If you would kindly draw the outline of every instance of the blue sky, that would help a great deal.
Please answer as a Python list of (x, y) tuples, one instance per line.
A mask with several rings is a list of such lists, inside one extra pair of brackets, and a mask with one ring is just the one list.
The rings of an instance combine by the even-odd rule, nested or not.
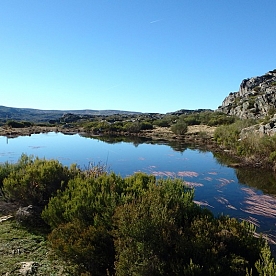
[(242, 80), (246, 78), (261, 75), (276, 68), (275, 52), (276, 46), (276, 0), (270, 0), (196, 0), (168, 1), (160, 0), (116, 0), (111, 1), (103, 0), (2, 0), (0, 4), (0, 105), (44, 109), (108, 109), (164, 113), (184, 109), (194, 109), (205, 108), (216, 109), (230, 92), (237, 91)]

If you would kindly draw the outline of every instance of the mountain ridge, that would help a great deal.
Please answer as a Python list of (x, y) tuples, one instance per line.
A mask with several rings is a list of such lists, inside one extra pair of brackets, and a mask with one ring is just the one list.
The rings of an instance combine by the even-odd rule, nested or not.
[(0, 105), (0, 120), (4, 121), (7, 120), (31, 121), (36, 122), (44, 122), (52, 120), (57, 120), (65, 114), (69, 113), (79, 115), (102, 115), (123, 114), (141, 114), (141, 112), (128, 111), (118, 110), (93, 110), (89, 109), (77, 110), (46, 110), (31, 108), (25, 108), (9, 107)]

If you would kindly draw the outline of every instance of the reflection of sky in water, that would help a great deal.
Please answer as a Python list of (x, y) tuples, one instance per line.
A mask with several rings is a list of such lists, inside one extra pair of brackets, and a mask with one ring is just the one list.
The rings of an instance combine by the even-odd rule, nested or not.
[(140, 144), (136, 147), (131, 143), (122, 143), (110, 144), (94, 139), (85, 138), (78, 135), (65, 135), (54, 133), (47, 133), (9, 139), (0, 136), (0, 162), (16, 162), (22, 153), (41, 157), (58, 159), (62, 163), (68, 166), (73, 163), (77, 163), (80, 167), (86, 167), (91, 163), (97, 164), (99, 163), (106, 164), (109, 169), (123, 176), (129, 175), (135, 172), (140, 171), (153, 174), (162, 177), (179, 177), (185, 180), (189, 186), (195, 188), (195, 201), (203, 206), (209, 208), (216, 214), (226, 214), (253, 222), (269, 233), (275, 235), (276, 199), (270, 196), (265, 196), (258, 190), (239, 184), (234, 170), (230, 168), (220, 165), (213, 156), (212, 152), (201, 152), (197, 150), (188, 149), (181, 153), (173, 150), (172, 148), (166, 145), (148, 144)]

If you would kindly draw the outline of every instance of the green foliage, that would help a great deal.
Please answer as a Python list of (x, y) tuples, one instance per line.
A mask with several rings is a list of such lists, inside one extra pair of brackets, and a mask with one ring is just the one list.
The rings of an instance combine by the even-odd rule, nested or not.
[(124, 126), (124, 130), (131, 133), (137, 133), (141, 130), (141, 126), (139, 122), (137, 121), (135, 122), (127, 122)]
[[(22, 155), (16, 164), (5, 163), (0, 166), (0, 175), (7, 198), (26, 204), (44, 205), (48, 202), (42, 214), (43, 219), (51, 226), (52, 230), (49, 236), (49, 243), (57, 255), (73, 267), (78, 268), (74, 275), (219, 275), (255, 275), (275, 275), (276, 271), (275, 264), (268, 246), (262, 239), (254, 237), (255, 227), (251, 224), (223, 216), (217, 218), (213, 216), (211, 212), (196, 205), (193, 201), (194, 192), (180, 179), (157, 179), (153, 176), (140, 173), (124, 178), (113, 173), (107, 173), (102, 165), (94, 165), (81, 172), (75, 165), (70, 168), (64, 167), (57, 161), (41, 159)], [(264, 141), (265, 146), (270, 145), (268, 141)]]
[(264, 247), (261, 250), (260, 258), (256, 263), (255, 265), (258, 272), (260, 276), (276, 276), (276, 264), (274, 259), (271, 255), (271, 252), (269, 247), (267, 243), (266, 243)]
[(276, 161), (276, 151), (272, 151), (269, 156), (269, 160), (272, 162)]
[(165, 115), (164, 117), (160, 119), (154, 120), (153, 124), (160, 127), (169, 127), (174, 123), (177, 118), (177, 116), (169, 115)]
[(179, 120), (185, 121), (184, 122), (188, 125), (198, 125), (202, 124), (210, 126), (227, 125), (232, 124), (237, 119), (233, 116), (230, 116), (225, 114), (221, 112), (216, 112), (206, 111), (204, 112), (194, 113), (186, 115), (184, 114), (179, 116)]
[(113, 173), (109, 174), (105, 173), (98, 175), (86, 175), (82, 174), (70, 180), (65, 190), (59, 192), (49, 202), (42, 215), (46, 222), (51, 226), (53, 230), (49, 237), (50, 244), (58, 255), (68, 261), (78, 265), (80, 271), (96, 275), (149, 275), (244, 275), (252, 269), (253, 275), (257, 275), (254, 266), (264, 245), (263, 240), (254, 237), (255, 228), (250, 224), (225, 217), (215, 218), (207, 209), (202, 209), (193, 202), (193, 190), (187, 188), (180, 179), (162, 179), (156, 180), (154, 176), (139, 173), (129, 177), (123, 178)]
[(33, 125), (33, 123), (25, 121), (21, 122), (12, 120), (13, 121), (8, 121), (7, 124), (9, 127), (16, 128), (20, 128), (29, 127)]
[(183, 183), (179, 180), (160, 180), (156, 185), (152, 185), (146, 192), (136, 200), (120, 206), (116, 210), (114, 220), (116, 227), (114, 231), (115, 241), (115, 247), (117, 255), (115, 266), (117, 275), (181, 275), (185, 261), (190, 262), (190, 260), (184, 251), (189, 249), (184, 244), (188, 241), (188, 237), (183, 236), (184, 240), (181, 240), (181, 235), (189, 225), (192, 220), (201, 213), (201, 209), (192, 202), (193, 192), (183, 186)]
[(6, 198), (12, 201), (16, 201), (26, 205), (32, 204), (35, 205), (45, 205), (53, 194), (67, 184), (68, 180), (77, 173), (77, 169), (73, 166), (71, 171), (56, 160), (48, 160), (30, 157), (23, 155), (16, 165), (15, 164), (16, 169), (12, 169), (9, 173), (3, 180), (3, 190)]
[(43, 213), (43, 217), (52, 228), (58, 227), (58, 225), (72, 221), (76, 219), (87, 225), (96, 225), (101, 224), (106, 225), (110, 225), (110, 219), (117, 205), (133, 199), (143, 193), (150, 183), (155, 183), (155, 177), (139, 173), (127, 178), (123, 178), (113, 173), (109, 174), (103, 174), (96, 177), (90, 175), (85, 177), (81, 175), (69, 181), (67, 188), (62, 193), (61, 191), (54, 197), (50, 201)]
[(240, 133), (243, 128), (247, 126), (246, 121), (241, 121), (231, 125), (222, 127), (219, 127), (216, 129), (214, 137), (217, 142), (230, 149), (235, 153), (239, 155), (251, 157), (254, 156), (259, 159), (268, 164), (270, 163), (273, 164), (276, 160), (276, 136), (270, 136), (266, 135), (261, 137), (257, 134), (251, 133), (242, 139), (240, 139)]
[(109, 117), (108, 121), (100, 121), (86, 122), (82, 124), (82, 125), (87, 132), (100, 133), (117, 133), (122, 132), (137, 133), (141, 131), (139, 130), (144, 130), (153, 129), (153, 126), (151, 122), (147, 121), (143, 121), (139, 122), (138, 120), (133, 122), (128, 121), (122, 122), (124, 121), (118, 121), (112, 122), (114, 121), (110, 118)]
[(7, 162), (6, 162), (2, 164), (0, 164), (0, 193), (1, 193), (3, 197), (4, 195), (3, 186), (3, 182), (5, 178), (9, 176), (9, 175), (14, 169), (14, 165), (11, 164)]
[(97, 177), (91, 176), (85, 177), (81, 176), (69, 181), (68, 186), (63, 192), (58, 192), (57, 196), (52, 198), (47, 207), (43, 212), (42, 216), (54, 230), (49, 237), (50, 241), (57, 253), (63, 258), (77, 264), (96, 275), (104, 275), (103, 271), (111, 271), (115, 260), (113, 237), (110, 232), (113, 228), (112, 216), (113, 216), (116, 206), (132, 200), (137, 197), (145, 191), (150, 183), (155, 183), (155, 177), (142, 174), (136, 174), (130, 177), (124, 179), (112, 173), (110, 174), (103, 174)]
[(180, 120), (178, 121), (177, 122), (177, 123), (172, 125), (171, 128), (172, 132), (178, 135), (183, 135), (187, 132), (188, 128), (188, 127), (187, 123), (181, 120)]
[(74, 220), (74, 221), (64, 224), (53, 230), (49, 236), (50, 244), (57, 254), (57, 255), (62, 256), (64, 260), (77, 264), (82, 264), (79, 267), (79, 274), (88, 272), (92, 272), (92, 275), (98, 276), (107, 275), (113, 275), (114, 270), (113, 266), (115, 253), (113, 247), (113, 243), (112, 236), (108, 233), (107, 228), (101, 226), (83, 225), (79, 220)]
[(216, 129), (214, 134), (214, 138), (218, 143), (223, 145), (227, 147), (234, 148), (239, 144), (238, 141), (240, 137), (240, 134), (241, 130), (254, 124), (255, 124), (255, 120), (239, 120), (234, 123), (233, 124), (220, 126)]
[(153, 129), (153, 126), (151, 122), (145, 121), (143, 122), (141, 122), (140, 125), (141, 130), (149, 130)]

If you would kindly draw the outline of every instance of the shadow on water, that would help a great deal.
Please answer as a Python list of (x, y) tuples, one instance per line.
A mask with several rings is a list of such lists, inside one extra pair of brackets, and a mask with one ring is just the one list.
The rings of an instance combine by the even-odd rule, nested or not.
[(271, 194), (276, 195), (276, 175), (274, 172), (262, 170), (257, 168), (252, 169), (246, 168), (238, 168), (240, 169), (236, 169), (236, 174), (238, 179), (241, 184), (245, 184), (258, 189), (262, 191), (267, 194), (267, 193)]
[[(261, 190), (263, 193), (272, 195), (276, 195), (276, 173), (274, 172), (259, 168), (242, 167), (240, 168), (234, 168), (237, 178), (240, 184), (244, 184), (257, 189)], [(214, 153), (214, 156), (219, 164), (230, 167), (234, 164), (236, 163), (236, 159), (230, 156), (227, 156), (227, 154), (218, 153)]]

